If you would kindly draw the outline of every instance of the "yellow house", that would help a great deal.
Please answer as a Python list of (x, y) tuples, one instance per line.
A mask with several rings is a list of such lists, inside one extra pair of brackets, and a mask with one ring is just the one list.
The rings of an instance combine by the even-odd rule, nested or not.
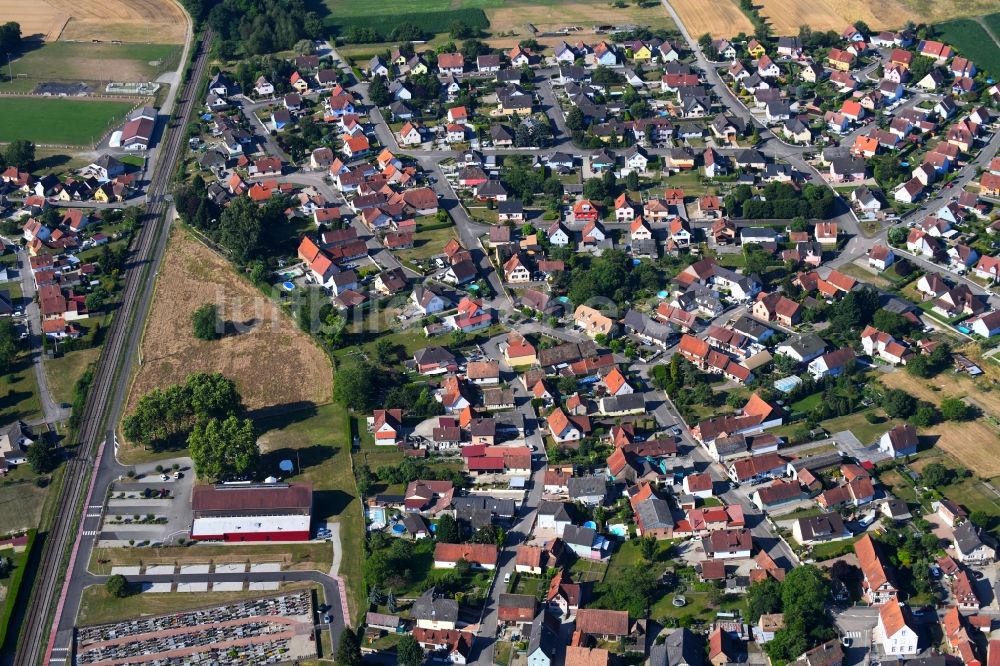
[(766, 54), (766, 49), (757, 39), (752, 39), (748, 42), (747, 49), (748, 52), (753, 58), (757, 59)]
[(832, 48), (827, 56), (827, 62), (831, 68), (841, 71), (849, 71), (854, 61), (854, 56), (850, 52), (836, 48)]
[(633, 51), (633, 59), (637, 61), (642, 61), (649, 60), (653, 57), (653, 53), (649, 46), (644, 44), (638, 49)]
[(533, 345), (517, 332), (513, 331), (508, 334), (506, 347), (502, 348), (506, 362), (512, 367), (519, 366), (529, 366), (537, 363), (536, 349)]
[(530, 115), (532, 112), (532, 105), (531, 96), (517, 94), (515, 95), (501, 97), (498, 101), (498, 112), (503, 115)]
[(414, 75), (421, 74), (425, 74), (429, 71), (426, 63), (421, 60), (415, 65), (411, 68), (410, 73)]
[(95, 190), (93, 195), (93, 199), (98, 202), (105, 203), (109, 203), (111, 198), (108, 194), (107, 190), (108, 188), (100, 187)]

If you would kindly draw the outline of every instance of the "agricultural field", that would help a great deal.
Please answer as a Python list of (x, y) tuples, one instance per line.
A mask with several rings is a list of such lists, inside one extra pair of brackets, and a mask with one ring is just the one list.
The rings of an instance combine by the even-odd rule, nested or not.
[[(249, 410), (323, 404), (330, 401), (332, 390), (332, 372), (328, 358), (275, 304), (238, 276), (228, 261), (213, 252), (184, 230), (176, 229), (173, 233), (159, 276), (141, 346), (142, 363), (135, 377), (126, 414), (140, 397), (151, 389), (181, 382), (190, 372), (220, 372), (235, 380)], [(228, 332), (221, 340), (203, 341), (195, 339), (190, 321), (192, 313), (204, 303), (217, 303), (222, 318), (228, 323), (239, 323), (244, 332)]]
[(23, 139), (42, 144), (92, 145), (101, 138), (108, 129), (122, 122), (125, 116), (133, 107), (132, 103), (102, 100), (86, 100), (58, 98), (19, 98), (8, 97), (0, 99), (0, 117), (5, 119), (0, 125), (0, 143)]
[(630, 3), (624, 8), (613, 7), (605, 0), (506, 0), (494, 3), (485, 10), (488, 17), (493, 38), (487, 41), (496, 46), (508, 47), (516, 45), (518, 41), (533, 37), (526, 25), (531, 24), (540, 32), (556, 32), (566, 28), (570, 30), (565, 36), (537, 38), (540, 43), (551, 45), (557, 44), (564, 39), (570, 41), (601, 39), (593, 33), (593, 27), (599, 25), (639, 25), (654, 30), (677, 30), (667, 11), (658, 3), (643, 7)]
[(996, 12), (982, 17), (983, 22), (995, 38), (1000, 39), (1000, 12)]
[(740, 9), (734, 0), (722, 0), (712, 3), (708, 3), (701, 0), (671, 0), (671, 5), (679, 15), (690, 34), (696, 37), (708, 33), (715, 37), (723, 37), (730, 38), (741, 32), (748, 34), (752, 34), (754, 30), (753, 25)]
[(851, 23), (860, 20), (865, 22), (872, 28), (883, 28), (900, 27), (909, 20), (915, 20), (911, 12), (902, 4), (896, 0), (874, 3), (858, 0), (844, 0), (835, 2), (831, 0), (762, 0), (760, 13), (768, 19), (776, 35), (798, 35), (800, 26), (807, 25), (817, 31), (834, 30), (838, 32)]
[(59, 40), (102, 41), (118, 40), (128, 42), (155, 42), (183, 44), (188, 23), (186, 14), (175, 0), (88, 0), (82, 3), (71, 0), (0, 0), (0, 16), (21, 23), (23, 36), (41, 38), (48, 42)]
[(66, 42), (45, 43), (12, 61), (12, 69), (16, 84), (27, 79), (35, 84), (48, 81), (143, 82), (155, 80), (162, 73), (176, 69), (181, 52), (181, 46), (161, 43), (137, 44), (121, 44)]
[[(958, 19), (935, 25), (941, 40), (952, 45), (963, 55), (973, 60), (981, 70), (985, 70), (995, 75), (1000, 73), (1000, 48), (979, 22), (971, 19)], [(995, 14), (993, 24), (1000, 23), (1000, 14)]]
[[(1000, 431), (985, 418), (980, 418), (974, 421), (962, 423), (948, 422), (935, 425), (928, 429), (927, 433), (938, 437), (935, 446), (950, 454), (961, 464), (973, 470), (981, 477), (988, 478), (1000, 475)], [(983, 383), (978, 383), (967, 377), (945, 372), (930, 380), (916, 378), (904, 372), (894, 372), (883, 376), (881, 381), (889, 387), (902, 389), (917, 398), (937, 405), (944, 397), (964, 397), (978, 406), (987, 415), (1000, 415), (1000, 394), (991, 390), (982, 390)]]
[(45, 0), (35, 0), (29, 3), (22, 0), (0, 0), (0, 14), (4, 19), (17, 21), (21, 27), (22, 37), (52, 41), (58, 38), (69, 18), (70, 17)]
[[(452, 22), (461, 21), (471, 26), (489, 30), (488, 42), (495, 47), (510, 47), (525, 39), (533, 38), (545, 45), (553, 45), (564, 39), (568, 41), (596, 39), (593, 27), (600, 25), (640, 25), (655, 30), (661, 29), (674, 30), (675, 26), (666, 11), (658, 4), (640, 7), (631, 3), (622, 8), (615, 8), (603, 0), (407, 0), (390, 4), (345, 3), (334, 0), (324, 0), (329, 12), (326, 22), (341, 33), (355, 26), (376, 27), (383, 36), (400, 24), (411, 23), (428, 32), (447, 32)], [(567, 30), (565, 35), (543, 36), (530, 32), (529, 23), (540, 33)], [(737, 17), (743, 17), (733, 6)]]
[(453, 21), (462, 21), (473, 27), (487, 28), (487, 20), (482, 8), (502, 4), (502, 0), (426, 0), (403, 0), (393, 3), (350, 3), (337, 0), (323, 0), (329, 12), (325, 23), (342, 33), (354, 26), (375, 27), (382, 33), (387, 33), (400, 24), (409, 23), (429, 32), (446, 31)]

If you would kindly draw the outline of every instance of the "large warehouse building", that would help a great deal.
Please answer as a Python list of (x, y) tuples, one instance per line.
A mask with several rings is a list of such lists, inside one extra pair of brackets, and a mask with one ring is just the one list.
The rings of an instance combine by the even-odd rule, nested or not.
[(193, 488), (192, 497), (193, 522), (190, 537), (195, 540), (236, 542), (247, 541), (307, 541), (310, 536), (312, 489), (311, 484), (266, 484), (244, 484), (198, 485)]

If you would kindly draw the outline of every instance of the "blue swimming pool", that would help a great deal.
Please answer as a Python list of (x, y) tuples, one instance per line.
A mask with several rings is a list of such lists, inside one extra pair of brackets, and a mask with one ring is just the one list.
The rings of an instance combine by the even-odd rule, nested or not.
[(385, 509), (378, 507), (369, 508), (367, 513), (368, 517), (371, 522), (371, 529), (380, 530), (386, 526), (386, 514)]
[(288, 291), (292, 291), (295, 289), (295, 285), (293, 282), (289, 281), (285, 281), (282, 285), (285, 290)]
[(619, 537), (623, 537), (627, 535), (626, 529), (624, 525), (613, 525), (609, 527), (609, 532), (613, 535)]
[(406, 531), (406, 527), (402, 524), (398, 523), (394, 525), (393, 524), (392, 531), (397, 534), (401, 534)]

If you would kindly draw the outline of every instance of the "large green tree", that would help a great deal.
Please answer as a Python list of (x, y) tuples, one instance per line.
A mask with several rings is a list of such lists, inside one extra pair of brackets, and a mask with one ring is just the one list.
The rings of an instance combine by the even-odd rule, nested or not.
[(254, 472), (258, 464), (260, 455), (252, 421), (231, 416), (223, 420), (213, 418), (195, 425), (188, 438), (188, 446), (197, 474), (201, 478), (212, 482), (246, 478)]
[(106, 590), (112, 597), (121, 598), (128, 596), (130, 590), (130, 586), (126, 578), (120, 574), (114, 574), (107, 579), (106, 584)]
[(422, 666), (424, 659), (424, 654), (423, 650), (411, 634), (404, 634), (396, 646), (397, 656), (397, 660), (400, 666)]
[(234, 262), (241, 265), (246, 263), (258, 257), (261, 251), (264, 234), (264, 229), (262, 221), (262, 209), (248, 197), (238, 197), (223, 211), (219, 225), (219, 242), (227, 251)]
[(35, 147), (32, 142), (20, 139), (12, 142), (7, 146), (5, 153), (5, 157), (7, 164), (18, 167), (23, 170), (30, 170), (34, 164), (35, 156)]
[(20, 52), (22, 36), (20, 24), (13, 21), (9, 21), (0, 26), (0, 54), (14, 54)]
[(42, 437), (28, 448), (26, 456), (29, 465), (35, 473), (42, 474), (53, 471), (58, 465), (62, 457), (59, 449), (48, 437)]
[(782, 587), (780, 583), (771, 577), (752, 584), (748, 592), (748, 618), (752, 624), (756, 623), (761, 615), (780, 612), (782, 608)]
[(461, 542), (461, 535), (459, 526), (455, 518), (445, 512), (438, 521), (436, 529), (435, 536), (438, 542), (456, 544)]
[(349, 627), (345, 627), (342, 632), (340, 638), (337, 652), (336, 663), (343, 666), (360, 666), (362, 662), (361, 646), (357, 634)]
[(334, 385), (334, 398), (342, 404), (357, 411), (367, 411), (373, 407), (379, 390), (381, 374), (372, 364), (365, 362), (345, 363), (336, 373)]

